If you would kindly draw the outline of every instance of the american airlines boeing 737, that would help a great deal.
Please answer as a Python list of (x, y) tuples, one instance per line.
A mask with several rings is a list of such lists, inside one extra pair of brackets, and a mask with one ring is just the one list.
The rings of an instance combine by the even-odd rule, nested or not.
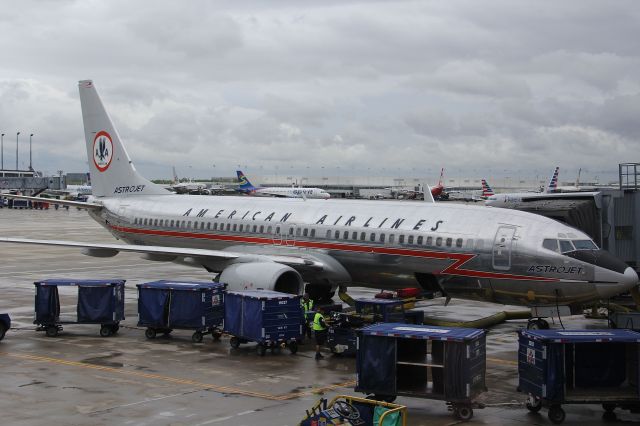
[(573, 306), (617, 295), (638, 285), (638, 276), (634, 270), (596, 245), (585, 233), (551, 219), (519, 211), (448, 203), (356, 200), (315, 200), (311, 199), (175, 195), (152, 183), (137, 172), (92, 82), (87, 80), (79, 83), (87, 151), (93, 186), (93, 195), (87, 203), (58, 201), (63, 204), (80, 206), (115, 237), (129, 244), (110, 244), (2, 238), (1, 242), (39, 244), (81, 248), (85, 254), (101, 257), (113, 256), (122, 251), (143, 253), (150, 260), (175, 261), (206, 268), (232, 289), (261, 288), (300, 294), (305, 283), (313, 298), (329, 298), (339, 286), (364, 286), (385, 289), (418, 287), (456, 297), (532, 307)]

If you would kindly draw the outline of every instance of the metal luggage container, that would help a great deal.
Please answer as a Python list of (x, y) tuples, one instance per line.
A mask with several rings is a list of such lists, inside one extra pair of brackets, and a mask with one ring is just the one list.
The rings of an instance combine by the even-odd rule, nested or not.
[(614, 420), (615, 416), (614, 409), (619, 407), (637, 412), (640, 408), (640, 373), (639, 369), (640, 353), (640, 333), (627, 330), (519, 330), (518, 368), (519, 372), (519, 390), (528, 393), (527, 409), (536, 413), (544, 406), (549, 407), (548, 416), (553, 423), (559, 424), (565, 420), (565, 414), (561, 404), (602, 404), (605, 411), (604, 418)]
[(358, 349), (356, 365), (356, 391), (372, 394), (374, 398), (392, 402), (396, 396), (405, 396), (446, 401), (455, 416), (462, 420), (470, 420), (473, 415), (473, 408), (483, 408), (474, 401), (478, 395), (485, 391), (486, 355), (486, 333), (482, 329), (452, 328), (394, 323), (380, 323), (363, 328), (358, 333)]
[(302, 337), (303, 317), (304, 313), (300, 304), (300, 296), (272, 291), (260, 290), (227, 292), (225, 299), (225, 313), (224, 328), (225, 332), (231, 335), (230, 343), (233, 348), (238, 348), (241, 343), (246, 343), (250, 341), (257, 342), (257, 353), (263, 357), (269, 347), (273, 350), (278, 347), (287, 346), (292, 354), (297, 353), (298, 343)]
[(192, 341), (197, 343), (202, 342), (204, 334), (211, 334), (214, 340), (219, 340), (222, 333), (222, 324), (224, 317), (224, 284), (214, 282), (176, 281), (161, 280), (137, 285), (138, 291), (138, 326), (146, 327), (145, 336), (150, 339), (156, 338), (157, 333), (169, 334), (175, 329), (193, 330)]
[[(56, 337), (63, 329), (62, 324), (101, 324), (100, 335), (107, 338), (119, 330), (119, 322), (125, 319), (124, 312), (124, 298), (125, 280), (82, 280), (50, 279), (33, 283), (36, 287), (35, 302), (35, 315), (34, 324), (38, 325), (37, 331), (44, 330), (49, 337)], [(59, 287), (77, 287), (77, 307), (76, 314), (73, 318), (61, 316)]]

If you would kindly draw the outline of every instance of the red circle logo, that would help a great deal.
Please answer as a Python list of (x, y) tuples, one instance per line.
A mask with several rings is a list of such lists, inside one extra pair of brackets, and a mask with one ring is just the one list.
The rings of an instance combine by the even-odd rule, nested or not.
[(93, 144), (93, 154), (94, 164), (99, 171), (102, 172), (106, 171), (110, 166), (113, 156), (113, 145), (111, 137), (106, 131), (100, 131), (95, 136)]

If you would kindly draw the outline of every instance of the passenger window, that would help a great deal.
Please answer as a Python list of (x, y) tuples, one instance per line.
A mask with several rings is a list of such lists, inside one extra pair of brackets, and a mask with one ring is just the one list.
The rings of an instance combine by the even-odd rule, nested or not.
[(260, 227), (260, 233), (264, 233), (264, 227), (262, 224)]
[(296, 236), (300, 236), (301, 234), (301, 228), (296, 228)]
[(340, 233), (339, 231), (335, 231), (334, 237), (335, 239), (339, 239), (340, 237)]
[(181, 227), (184, 228), (186, 227), (186, 221), (182, 221), (181, 223)]
[(408, 244), (413, 244), (414, 242), (414, 237), (415, 236), (411, 235), (409, 236), (408, 237)]
[(213, 224), (213, 229), (216, 230), (217, 230), (217, 226), (218, 224), (219, 223), (215, 222)]
[(271, 234), (272, 232), (272, 226), (268, 226), (267, 230), (267, 234)]
[(211, 223), (209, 222), (207, 222), (206, 227), (207, 230), (210, 230), (211, 228)]
[(276, 234), (280, 234), (280, 228), (278, 225), (276, 228)]
[(353, 232), (352, 235), (352, 240), (357, 240), (358, 233), (357, 232)]
[(228, 223), (226, 225), (226, 230), (229, 231), (230, 231), (231, 227), (231, 225), (232, 224)]
[(315, 229), (311, 229), (310, 233), (310, 237), (313, 237), (311, 238), (315, 237)]
[(191, 228), (191, 221), (188, 221), (187, 224), (187, 228)]
[(399, 238), (399, 244), (404, 244), (405, 237), (404, 235), (400, 235)]
[(136, 218), (134, 218), (134, 224), (137, 224), (138, 223), (138, 219)]
[(366, 233), (364, 232), (363, 231), (360, 235), (360, 240), (365, 241), (366, 239)]
[(456, 247), (461, 248), (462, 248), (463, 244), (463, 240), (462, 238), (458, 238), (457, 240), (456, 238)]
[(243, 224), (240, 224), (239, 227), (239, 231), (242, 232), (243, 230)]
[(344, 231), (343, 238), (344, 239), (346, 240), (349, 239), (349, 235), (348, 231)]
[(237, 229), (237, 224), (233, 224), (233, 231), (235, 232)]
[(562, 253), (570, 252), (575, 250), (572, 243), (570, 241), (566, 240), (560, 240), (560, 248)]
[(468, 239), (466, 244), (466, 248), (471, 250), (472, 248), (473, 250), (473, 245), (474, 241), (473, 239)]
[(289, 229), (289, 235), (293, 235), (294, 233), (294, 229), (295, 228), (291, 227)]
[(423, 236), (418, 236), (417, 239), (417, 243), (418, 245), (422, 245), (423, 243)]
[(370, 240), (371, 242), (375, 242), (375, 237), (376, 237), (375, 233), (371, 233), (370, 236)]
[(395, 236), (394, 234), (390, 234), (389, 237), (389, 242), (390, 244), (394, 244)]
[(452, 242), (453, 242), (452, 238), (447, 238), (446, 241), (446, 245), (447, 247), (451, 247), (452, 246)]
[(426, 245), (428, 246), (432, 246), (433, 244), (433, 238), (432, 236), (428, 236), (426, 240)]
[(436, 246), (442, 246), (442, 237), (437, 237), (436, 240)]
[(385, 242), (385, 234), (383, 233), (381, 233), (379, 239), (380, 242), (383, 243)]
[(156, 219), (154, 219), (154, 226), (157, 226), (158, 224), (158, 220)]
[(327, 230), (326, 233), (326, 239), (330, 239), (331, 237), (331, 230)]
[(304, 237), (308, 236), (308, 230), (309, 229), (305, 228), (303, 230), (303, 236), (306, 236)]
[(174, 220), (171, 220), (170, 223), (170, 227), (174, 227)]
[(205, 224), (206, 223), (202, 222), (200, 224), (200, 229), (204, 229), (205, 228)]
[(257, 225), (253, 225), (252, 231), (253, 233), (257, 233)]
[(143, 222), (143, 226), (144, 224), (146, 227), (147, 223), (147, 219), (145, 218)]

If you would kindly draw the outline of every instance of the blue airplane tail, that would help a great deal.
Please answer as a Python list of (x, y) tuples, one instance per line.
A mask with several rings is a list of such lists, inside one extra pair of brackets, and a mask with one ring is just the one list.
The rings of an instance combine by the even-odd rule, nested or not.
[(237, 176), (240, 183), (239, 188), (239, 189), (244, 192), (249, 192), (255, 190), (255, 188), (250, 182), (243, 172), (239, 170), (237, 170)]

